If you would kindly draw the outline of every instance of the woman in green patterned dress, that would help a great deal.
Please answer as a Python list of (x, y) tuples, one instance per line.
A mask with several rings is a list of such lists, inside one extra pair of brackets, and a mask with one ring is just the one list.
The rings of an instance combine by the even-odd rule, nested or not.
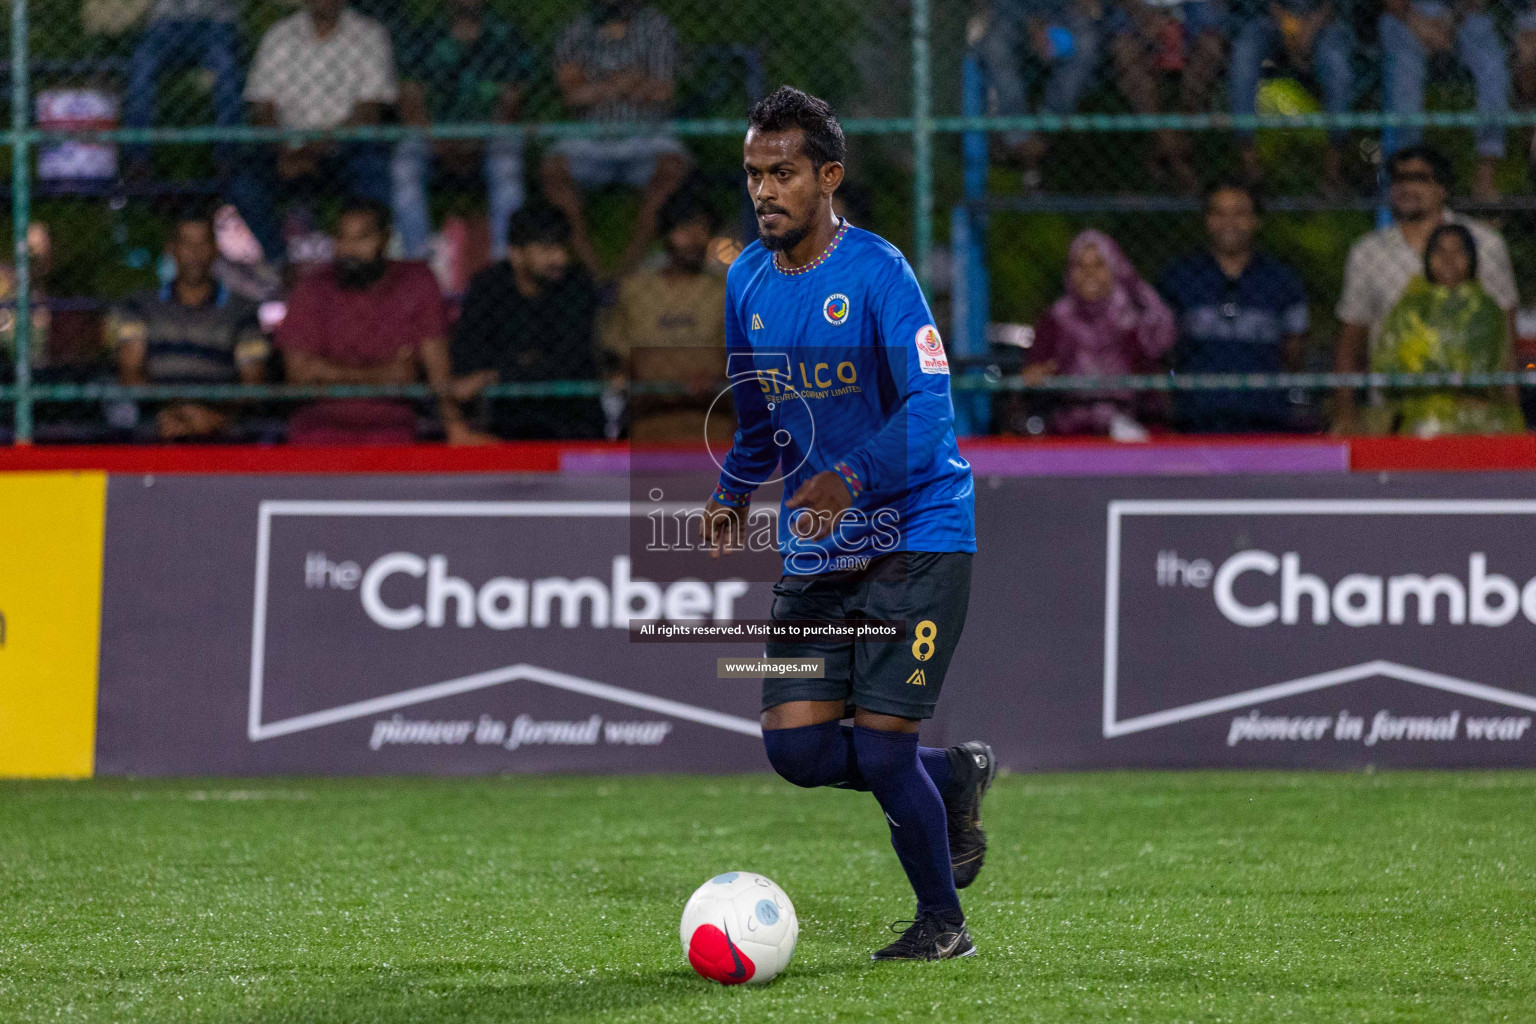
[[(1506, 315), (1477, 281), (1476, 243), (1463, 225), (1448, 222), (1435, 229), (1426, 243), (1424, 276), (1414, 278), (1386, 320), (1373, 351), (1372, 369), (1378, 372), (1443, 373), (1490, 372), (1512, 369), (1513, 361)], [(1505, 389), (1445, 390), (1406, 389), (1391, 392), (1387, 402), (1368, 411), (1367, 422), (1371, 433), (1393, 433), (1426, 437), (1448, 434), (1492, 434), (1524, 431), (1524, 423), (1516, 400)]]

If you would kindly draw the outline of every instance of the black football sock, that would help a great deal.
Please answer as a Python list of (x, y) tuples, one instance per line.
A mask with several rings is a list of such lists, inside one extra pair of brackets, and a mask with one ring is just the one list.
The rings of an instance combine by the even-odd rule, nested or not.
[(895, 849), (917, 897), (919, 912), (933, 911), (950, 917), (961, 911), (951, 869), (945, 808), (939, 793), (920, 760), (917, 734), (879, 730), (856, 725), (853, 730), (859, 769), (886, 815)]
[(924, 768), (942, 797), (948, 792), (953, 779), (953, 769), (947, 748), (920, 747), (918, 749), (918, 754)]

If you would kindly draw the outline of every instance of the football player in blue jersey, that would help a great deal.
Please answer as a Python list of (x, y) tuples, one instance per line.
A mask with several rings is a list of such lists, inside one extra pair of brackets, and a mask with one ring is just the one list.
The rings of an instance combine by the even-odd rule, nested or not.
[(786, 85), (751, 108), (743, 162), (760, 233), (729, 268), (725, 314), (728, 356), (739, 425), (702, 523), (704, 541), (715, 556), (742, 546), (751, 494), (762, 484), (783, 481), (777, 540), (785, 563), (770, 612), (774, 620), (896, 620), (905, 625), (899, 642), (824, 639), (766, 644), (768, 658), (823, 658), (823, 678), (764, 678), (761, 720), (768, 758), (780, 776), (802, 787), (830, 786), (871, 792), (887, 818), (894, 848), (918, 899), (915, 918), (892, 926), (901, 937), (873, 954), (873, 960), (945, 959), (975, 953), (956, 892), (975, 879), (986, 849), (978, 809), (997, 769), (991, 748), (979, 740), (946, 749), (919, 746), (918, 725), (932, 716), (966, 616), (975, 543), (973, 474), (956, 446), (947, 359), (926, 300), (906, 260), (892, 244), (837, 217), (831, 200), (843, 178), (847, 141), (829, 104)]

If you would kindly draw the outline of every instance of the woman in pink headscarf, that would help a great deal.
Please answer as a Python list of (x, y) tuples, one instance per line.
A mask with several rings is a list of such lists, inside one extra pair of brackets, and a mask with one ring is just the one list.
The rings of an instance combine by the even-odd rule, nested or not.
[[(1159, 360), (1175, 341), (1175, 317), (1154, 289), (1141, 278), (1117, 244), (1101, 231), (1087, 230), (1078, 235), (1070, 245), (1065, 282), (1066, 294), (1050, 306), (1037, 325), (1024, 377), (1037, 381), (1049, 375), (1105, 375), (1159, 372)], [(1137, 421), (1136, 395), (1132, 392), (1070, 393), (1049, 418), (1053, 432), (1071, 434), (1108, 434), (1122, 440), (1144, 440), (1147, 434)]]

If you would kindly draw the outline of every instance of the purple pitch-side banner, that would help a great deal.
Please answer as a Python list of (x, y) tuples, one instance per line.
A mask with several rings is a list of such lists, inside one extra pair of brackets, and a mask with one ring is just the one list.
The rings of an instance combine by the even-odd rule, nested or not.
[[(767, 769), (756, 734), (757, 684), (716, 679), (716, 657), (760, 654), (754, 645), (630, 643), (625, 626), (639, 618), (763, 619), (772, 596), (766, 584), (630, 557), (637, 536), (623, 478), (410, 477), (113, 477), (109, 497), (97, 767), (104, 774), (323, 772), (730, 771)], [(985, 736), (1010, 768), (1465, 766), (1536, 766), (1536, 681), (1528, 665), (1536, 637), (1536, 483), (1525, 474), (1057, 479), (977, 478), (979, 545), (969, 617), (928, 742)]]
[(768, 588), (735, 580), (644, 579), (631, 571), (629, 502), (623, 478), (323, 477), (120, 477), (110, 481), (111, 549), (106, 565), (97, 767), (101, 773), (428, 772), (742, 770), (763, 768), (754, 682), (715, 679), (716, 657), (758, 655), (761, 645), (631, 645), (626, 626), (630, 616), (767, 618)]

